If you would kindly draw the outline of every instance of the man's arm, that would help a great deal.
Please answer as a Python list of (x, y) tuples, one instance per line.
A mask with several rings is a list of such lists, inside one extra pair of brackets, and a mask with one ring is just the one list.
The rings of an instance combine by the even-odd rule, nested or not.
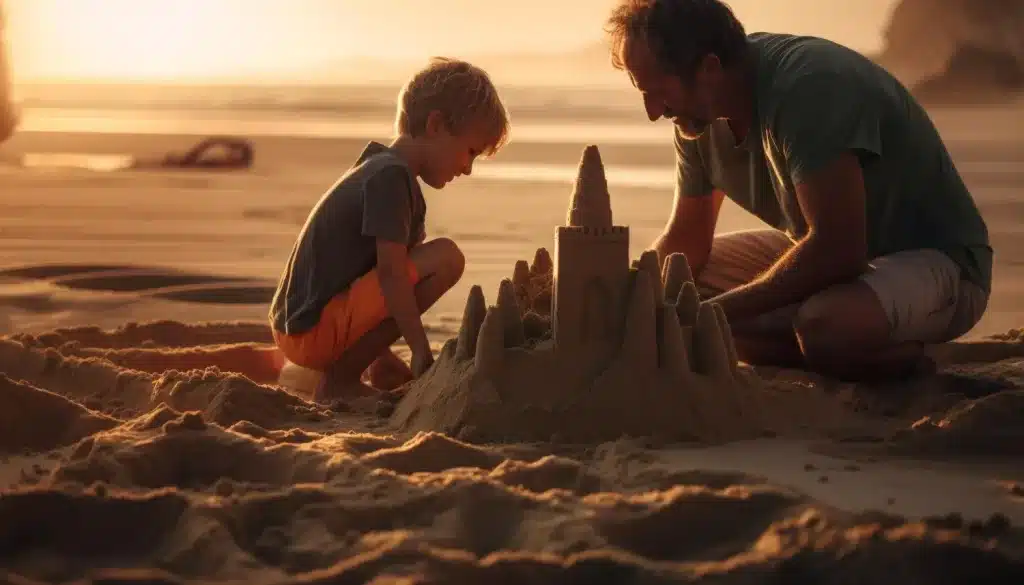
[(683, 139), (677, 129), (674, 140), (676, 163), (676, 185), (672, 211), (666, 226), (653, 245), (659, 256), (659, 264), (663, 264), (666, 257), (672, 253), (685, 253), (694, 275), (698, 274), (707, 262), (713, 240), (716, 223), (724, 196), (723, 192), (713, 189), (697, 145), (696, 141)]
[(716, 297), (730, 319), (743, 320), (800, 301), (830, 286), (856, 278), (865, 270), (869, 261), (866, 238), (866, 191), (860, 159), (881, 155), (878, 118), (871, 103), (848, 77), (826, 74), (806, 78), (790, 89), (784, 103), (769, 118), (769, 128), (784, 153), (786, 168), (794, 184), (797, 201), (808, 227), (808, 233), (760, 277), (752, 282)]
[(854, 153), (848, 152), (839, 156), (825, 168), (810, 175), (795, 188), (800, 208), (808, 224), (809, 232), (761, 276), (749, 283), (722, 294), (712, 300), (721, 304), (729, 319), (743, 320), (798, 302), (831, 285), (856, 278), (866, 269), (868, 263), (865, 222), (865, 199), (863, 178), (859, 161)]
[(408, 173), (402, 167), (395, 166), (382, 169), (367, 182), (364, 200), (363, 234), (375, 238), (377, 258), (376, 268), (384, 300), (389, 314), (394, 320), (414, 355), (425, 355), (431, 351), (421, 320), (419, 309), (414, 296), (414, 286), (409, 277), (408, 262), (408, 244), (411, 236), (412, 222), (412, 198)]

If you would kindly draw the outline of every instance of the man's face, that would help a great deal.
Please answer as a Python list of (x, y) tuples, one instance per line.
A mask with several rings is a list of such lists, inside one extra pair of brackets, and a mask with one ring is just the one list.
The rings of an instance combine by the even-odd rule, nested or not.
[(634, 86), (642, 93), (645, 109), (650, 120), (655, 121), (661, 118), (670, 119), (680, 130), (684, 138), (693, 139), (703, 134), (713, 120), (711, 94), (703, 66), (698, 71), (692, 83), (686, 84), (674, 73), (664, 71), (657, 63), (655, 57), (645, 42), (635, 41), (627, 48), (626, 69)]

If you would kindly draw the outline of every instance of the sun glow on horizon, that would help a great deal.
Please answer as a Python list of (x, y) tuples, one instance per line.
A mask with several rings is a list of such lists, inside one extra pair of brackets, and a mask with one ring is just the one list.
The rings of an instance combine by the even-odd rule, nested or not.
[(340, 35), (329, 40), (331, 46), (324, 46), (324, 35), (303, 35), (306, 22), (296, 19), (287, 2), (258, 0), (23, 0), (12, 11), (17, 30), (12, 31), (14, 49), (12, 59), (16, 71), (21, 70), (33, 77), (122, 79), (127, 80), (169, 80), (181, 78), (213, 78), (238, 75), (250, 75), (301, 65), (317, 53), (343, 54), (352, 37)]
[[(204, 81), (238, 80), (307, 81), (317, 82), (394, 74), (386, 65), (389, 58), (406, 62), (437, 54), (461, 56), (486, 61), (488, 55), (573, 51), (602, 40), (604, 19), (616, 0), (518, 0), (514, 2), (467, 0), (2, 0), (9, 14), (7, 30), (13, 74), (17, 80)], [(730, 0), (748, 30), (774, 30), (826, 36), (860, 49), (877, 48), (892, 0), (865, 0), (859, 4), (841, 0), (778, 0), (772, 4), (758, 0)], [(544, 77), (544, 72), (526, 68), (516, 74)], [(366, 57), (378, 60), (367, 65)]]

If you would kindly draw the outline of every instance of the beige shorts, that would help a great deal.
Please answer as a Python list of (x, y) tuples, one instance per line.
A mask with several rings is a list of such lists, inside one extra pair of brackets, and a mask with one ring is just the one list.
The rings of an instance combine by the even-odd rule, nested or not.
[[(899, 252), (872, 260), (869, 271), (860, 277), (876, 294), (888, 317), (894, 341), (916, 341), (924, 343), (941, 343), (963, 336), (979, 322), (987, 306), (989, 296), (983, 289), (961, 277), (961, 270), (948, 256), (935, 249), (919, 249)], [(707, 263), (696, 281), (702, 297), (713, 296), (751, 281), (764, 272), (795, 243), (783, 232), (771, 228), (727, 233), (716, 237)], [(756, 319), (755, 328), (772, 330), (791, 329), (799, 304), (779, 309)]]

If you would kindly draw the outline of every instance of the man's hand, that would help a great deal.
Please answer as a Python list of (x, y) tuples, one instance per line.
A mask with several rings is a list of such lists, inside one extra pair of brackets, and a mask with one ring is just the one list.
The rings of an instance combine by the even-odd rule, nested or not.
[(859, 160), (853, 152), (846, 152), (796, 186), (797, 199), (808, 226), (808, 234), (785, 254), (764, 274), (752, 282), (712, 299), (721, 305), (730, 320), (744, 320), (803, 300), (815, 293), (835, 284), (856, 278), (866, 269), (868, 261), (865, 210), (865, 187)]

